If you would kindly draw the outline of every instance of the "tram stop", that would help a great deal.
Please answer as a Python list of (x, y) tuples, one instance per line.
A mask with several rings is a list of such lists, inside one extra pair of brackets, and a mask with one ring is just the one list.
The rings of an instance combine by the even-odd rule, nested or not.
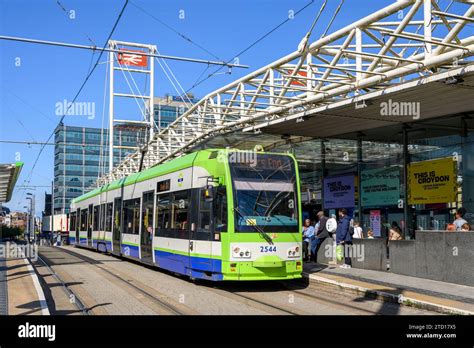
[[(365, 238), (354, 241), (354, 247), (363, 246), (364, 258), (353, 258), (353, 268), (373, 270), (466, 285), (474, 286), (474, 232), (474, 104), (473, 100), (474, 66), (470, 65), (414, 82), (401, 83), (386, 90), (373, 92), (274, 120), (249, 128), (244, 132), (213, 138), (201, 146), (232, 146), (242, 149), (249, 149), (261, 143), (266, 151), (293, 152), (299, 163), (303, 217), (317, 221), (316, 213), (323, 209), (327, 215), (336, 217), (339, 209), (346, 208), (353, 221), (359, 221)], [(459, 207), (466, 211), (463, 217), (469, 225), (466, 231), (449, 231)], [(399, 226), (403, 240), (388, 240), (388, 231), (393, 223)], [(318, 253), (318, 264), (332, 261), (322, 253)], [(369, 228), (374, 238), (367, 239)]]

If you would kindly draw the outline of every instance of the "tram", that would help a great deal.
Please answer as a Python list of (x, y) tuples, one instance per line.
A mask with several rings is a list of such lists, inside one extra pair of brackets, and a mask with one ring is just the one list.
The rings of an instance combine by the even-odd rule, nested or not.
[(228, 280), (278, 280), (300, 278), (302, 270), (302, 245), (300, 185), (296, 160), (292, 155), (287, 154), (229, 149), (207, 149), (194, 152), (142, 171), (103, 186), (74, 199), (71, 204), (69, 239), (71, 244), (132, 259), (193, 278), (217, 281)]

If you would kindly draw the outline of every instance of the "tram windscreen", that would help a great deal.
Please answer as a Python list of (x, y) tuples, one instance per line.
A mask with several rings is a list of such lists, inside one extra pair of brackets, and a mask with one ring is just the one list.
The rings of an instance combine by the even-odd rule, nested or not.
[(235, 232), (256, 232), (256, 228), (265, 232), (299, 232), (296, 176), (295, 163), (292, 157), (286, 155), (262, 154), (242, 151), (229, 153), (229, 165), (232, 178), (234, 197)]

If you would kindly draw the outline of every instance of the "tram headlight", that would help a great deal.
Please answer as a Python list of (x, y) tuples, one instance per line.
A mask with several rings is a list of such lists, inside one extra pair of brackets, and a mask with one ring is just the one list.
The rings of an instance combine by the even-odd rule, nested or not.
[(300, 256), (300, 250), (299, 246), (294, 246), (296, 247), (289, 248), (287, 252), (288, 259), (289, 258), (299, 258)]
[(242, 248), (237, 246), (235, 247), (234, 247), (232, 251), (234, 259), (235, 258), (250, 258), (251, 256), (251, 251), (245, 248)]

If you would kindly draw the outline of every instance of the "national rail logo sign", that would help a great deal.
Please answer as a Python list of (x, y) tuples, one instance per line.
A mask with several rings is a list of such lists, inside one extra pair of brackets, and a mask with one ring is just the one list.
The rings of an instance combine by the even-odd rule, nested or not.
[(129, 53), (130, 52), (145, 53), (145, 52), (137, 50), (128, 50), (127, 48), (126, 52), (119, 52), (117, 56), (118, 56), (118, 63), (122, 65), (133, 66), (146, 67), (148, 62), (147, 61), (147, 56), (139, 54)]
[(456, 201), (457, 187), (457, 163), (452, 157), (412, 163), (408, 167), (408, 204), (420, 204), (443, 203), (447, 203)]

